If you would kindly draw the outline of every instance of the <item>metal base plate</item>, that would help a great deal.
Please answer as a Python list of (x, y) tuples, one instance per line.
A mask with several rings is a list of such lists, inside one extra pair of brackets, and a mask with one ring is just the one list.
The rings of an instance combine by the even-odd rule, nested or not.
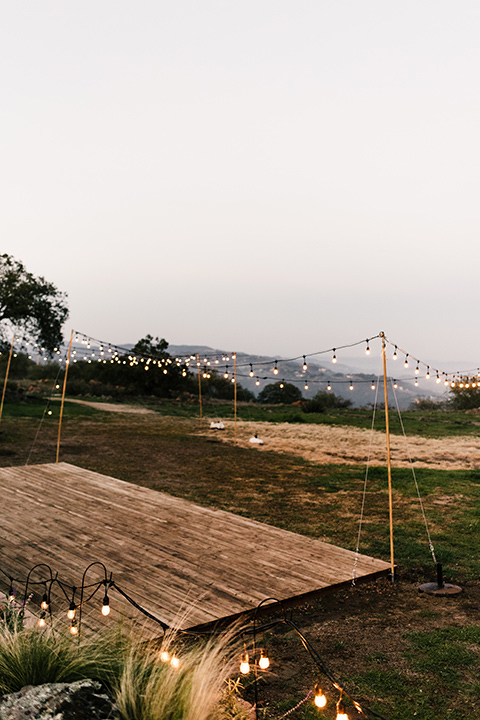
[(443, 587), (439, 587), (437, 583), (433, 582), (429, 583), (425, 583), (419, 586), (419, 591), (438, 596), (446, 596), (457, 595), (463, 591), (461, 587), (451, 584), (445, 583)]

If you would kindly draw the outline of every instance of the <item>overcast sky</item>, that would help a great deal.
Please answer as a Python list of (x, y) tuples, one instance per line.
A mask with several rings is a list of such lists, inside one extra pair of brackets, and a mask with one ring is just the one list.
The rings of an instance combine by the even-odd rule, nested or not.
[(394, 3), (383, 0), (218, 0), (2, 0), (0, 29), (1, 117), (1, 248), (69, 294), (70, 318), (65, 326), (113, 343), (134, 342), (149, 332), (176, 344), (198, 344), (248, 352), (290, 356), (348, 343), (384, 330), (391, 340), (425, 361), (467, 359), (480, 365), (480, 336), (477, 329), (480, 217), (480, 5), (478, 1), (410, 0)]

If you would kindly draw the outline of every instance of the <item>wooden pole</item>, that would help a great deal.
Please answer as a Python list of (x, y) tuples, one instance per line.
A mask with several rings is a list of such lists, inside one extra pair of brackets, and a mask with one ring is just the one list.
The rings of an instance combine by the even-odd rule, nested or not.
[(235, 351), (234, 356), (234, 443), (236, 446), (237, 440), (237, 356)]
[(13, 351), (15, 337), (13, 334), (11, 345), (6, 371), (4, 382), (2, 397), (0, 405), (0, 423), (2, 417), (4, 401), (6, 392), (7, 383)]
[(64, 405), (66, 389), (68, 372), (70, 360), (74, 331), (72, 328), (67, 358), (66, 362), (61, 404), (59, 422), (57, 442), (56, 463), (60, 462), (59, 461), (60, 443), (61, 437), (61, 432), (63, 416)]
[(387, 381), (386, 358), (386, 349), (385, 334), (381, 331), (380, 336), (382, 340), (382, 353), (383, 365), (384, 387), (385, 409), (385, 422), (386, 434), (387, 456), (388, 489), (389, 499), (389, 513), (390, 535), (390, 553), (391, 577), (392, 583), (394, 580), (395, 570), (394, 563), (393, 519), (393, 505), (392, 490), (391, 467), (390, 438), (388, 407), (388, 390)]
[(201, 376), (200, 363), (199, 354), (197, 354), (197, 362), (198, 378), (199, 400), (200, 419), (202, 419), (202, 404), (201, 383)]

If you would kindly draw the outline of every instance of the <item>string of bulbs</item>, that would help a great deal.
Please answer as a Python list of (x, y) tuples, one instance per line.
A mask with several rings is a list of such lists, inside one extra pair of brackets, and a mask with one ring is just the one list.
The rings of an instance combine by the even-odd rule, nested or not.
[[(48, 619), (52, 622), (52, 586), (57, 586), (64, 597), (68, 608), (65, 615), (70, 622), (69, 629), (71, 635), (79, 637), (81, 629), (81, 616), (83, 607), (92, 600), (102, 586), (104, 590), (100, 613), (105, 617), (109, 617), (111, 609), (108, 591), (114, 589), (142, 614), (157, 623), (162, 629), (164, 633), (172, 628), (143, 608), (116, 584), (111, 573), (102, 562), (96, 561), (89, 564), (83, 572), (81, 585), (77, 587), (65, 582), (45, 563), (39, 563), (33, 566), (24, 579), (16, 578), (1, 568), (0, 573), (7, 578), (9, 585), (7, 598), (9, 610), (18, 611), (23, 620), (27, 604), (34, 594), (28, 595), (29, 586), (39, 586), (43, 591), (37, 623), (39, 629), (45, 628)], [(280, 625), (285, 625), (294, 631), (317, 668), (318, 678), (313, 689), (309, 691), (306, 698), (284, 716), (288, 715), (313, 696), (313, 705), (320, 709), (325, 708), (329, 701), (327, 695), (324, 691), (321, 677), (327, 679), (339, 695), (335, 705), (336, 709), (335, 720), (349, 720), (345, 704), (345, 697), (364, 718), (374, 717), (385, 720), (383, 716), (355, 700), (338, 681), (306, 636), (286, 613), (283, 603), (275, 598), (266, 598), (253, 610), (246, 614), (247, 620), (251, 620), (251, 628), (241, 628), (237, 635), (243, 635), (243, 651), (240, 658), (239, 670), (241, 675), (248, 676), (253, 670), (254, 674), (256, 708), (258, 691), (258, 670), (265, 673), (270, 667), (271, 663), (265, 639), (260, 646), (257, 641), (257, 636)], [(266, 603), (274, 601), (281, 610), (281, 618), (257, 626), (258, 613)], [(181, 655), (163, 650), (160, 655), (160, 660), (175, 669), (181, 667)], [(98, 566), (103, 570), (103, 579), (86, 584), (86, 577), (91, 568)], [(210, 632), (206, 631), (176, 630), (182, 635), (200, 637), (212, 636), (218, 633), (218, 629)], [(46, 569), (48, 574), (40, 580), (31, 580), (32, 573), (40, 568)], [(15, 584), (24, 586), (23, 601), (17, 604), (17, 594)], [(247, 649), (246, 635), (252, 635), (252, 650)]]

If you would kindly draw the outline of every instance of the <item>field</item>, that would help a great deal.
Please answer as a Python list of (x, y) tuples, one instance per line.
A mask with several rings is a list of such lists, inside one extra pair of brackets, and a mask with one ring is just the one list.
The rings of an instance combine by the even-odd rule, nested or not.
[[(467, 413), (404, 413), (409, 448), (399, 434), (398, 418), (392, 417), (395, 544), (398, 581), (393, 585), (386, 580), (353, 588), (294, 611), (294, 618), (352, 694), (392, 720), (447, 718), (480, 718), (480, 606), (479, 555), (480, 448), (477, 417)], [(388, 560), (388, 509), (382, 417), (378, 414), (374, 435), (370, 440), (371, 412), (343, 410), (331, 415), (308, 417), (295, 409), (279, 410), (246, 406), (240, 409), (235, 446), (231, 406), (204, 407), (205, 418), (198, 420), (196, 406), (168, 404), (149, 405), (150, 414), (108, 413), (80, 405), (66, 404), (60, 460), (319, 538), (350, 549), (356, 548), (367, 458), (371, 450), (360, 551)], [(44, 415), (45, 402), (33, 401), (6, 405), (0, 428), (0, 462), (1, 466), (54, 461), (59, 403), (52, 403), (52, 416)], [(273, 670), (260, 688), (260, 699), (266, 703), (269, 718), (278, 718), (304, 697), (315, 679), (310, 661), (291, 632), (274, 631), (268, 638)], [(414, 459), (418, 482), (437, 559), (444, 564), (445, 580), (460, 584), (465, 592), (454, 598), (442, 599), (418, 593), (418, 584), (435, 578), (435, 570), (407, 455)], [(307, 703), (291, 716), (304, 719), (323, 716)], [(210, 419), (225, 418), (226, 431), (210, 431)], [(248, 441), (254, 432), (265, 441), (264, 447), (253, 447)], [(245, 696), (251, 697), (251, 687), (245, 687)]]

